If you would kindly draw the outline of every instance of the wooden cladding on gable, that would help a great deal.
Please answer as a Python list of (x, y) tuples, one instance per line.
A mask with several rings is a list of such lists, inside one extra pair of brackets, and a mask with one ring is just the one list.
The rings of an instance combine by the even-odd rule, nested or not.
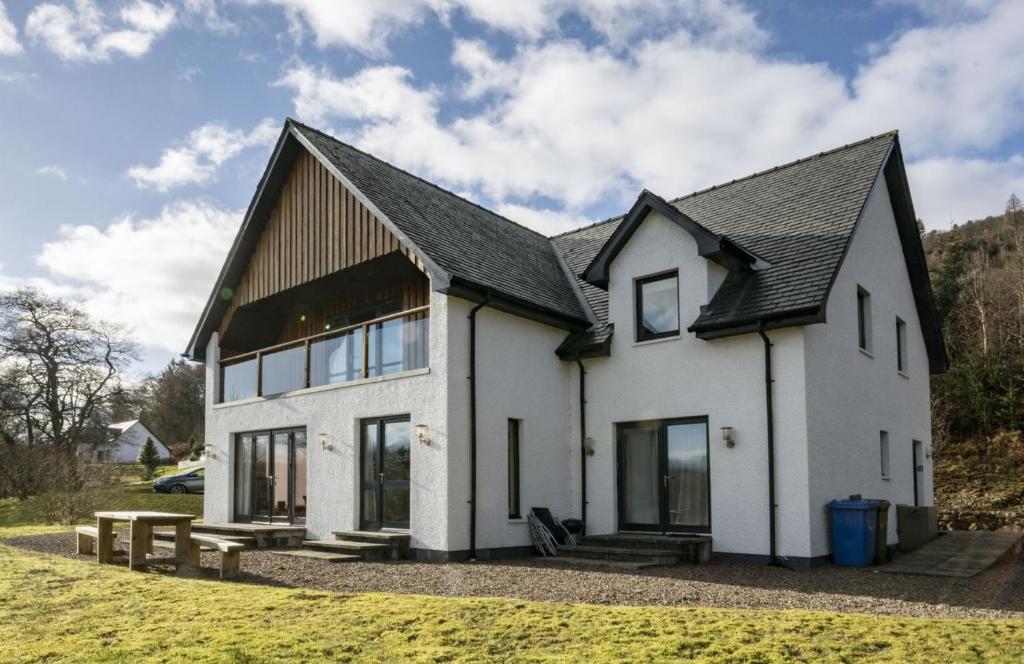
[(392, 252), (400, 251), (423, 271), (423, 264), (309, 152), (302, 151), (295, 162), (257, 244), (248, 266), (235, 291), (230, 310)]

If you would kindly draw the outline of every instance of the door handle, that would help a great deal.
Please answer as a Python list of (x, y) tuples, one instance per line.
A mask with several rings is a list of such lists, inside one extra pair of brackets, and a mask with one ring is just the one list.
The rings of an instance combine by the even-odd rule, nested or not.
[(663, 478), (663, 485), (664, 487), (668, 487), (668, 485), (669, 481), (675, 479), (673, 476), (668, 475), (664, 475)]
[(384, 481), (384, 473), (380, 473), (379, 476), (379, 480), (382, 484)]

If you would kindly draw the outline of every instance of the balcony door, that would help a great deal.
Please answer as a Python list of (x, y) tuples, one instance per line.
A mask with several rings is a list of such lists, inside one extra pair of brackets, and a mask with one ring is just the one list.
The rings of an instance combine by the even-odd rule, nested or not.
[(621, 424), (617, 426), (619, 530), (668, 533), (710, 533), (710, 494), (708, 426), (706, 417)]
[(238, 434), (236, 438), (235, 471), (235, 521), (266, 523), (305, 523), (307, 503), (307, 477), (306, 434), (304, 428)]
[(407, 416), (363, 420), (361, 429), (360, 498), (361, 529), (368, 530), (395, 529), (408, 530), (410, 521), (410, 475), (411, 427)]

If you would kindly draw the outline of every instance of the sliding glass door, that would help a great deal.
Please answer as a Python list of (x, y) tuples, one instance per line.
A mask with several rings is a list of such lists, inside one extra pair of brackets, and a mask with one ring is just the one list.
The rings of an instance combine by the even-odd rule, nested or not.
[(306, 514), (307, 487), (306, 438), (305, 429), (288, 429), (282, 430), (237, 434), (235, 446), (235, 521), (273, 523), (304, 523)]
[(710, 497), (707, 419), (702, 417), (620, 424), (617, 428), (618, 448), (619, 529), (654, 532), (710, 532)]

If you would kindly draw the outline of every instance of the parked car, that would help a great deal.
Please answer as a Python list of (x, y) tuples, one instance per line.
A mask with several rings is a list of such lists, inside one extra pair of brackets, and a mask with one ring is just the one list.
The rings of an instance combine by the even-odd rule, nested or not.
[(191, 493), (204, 493), (205, 485), (205, 468), (199, 468), (187, 472), (171, 476), (161, 477), (154, 481), (153, 488), (155, 492), (180, 494)]

